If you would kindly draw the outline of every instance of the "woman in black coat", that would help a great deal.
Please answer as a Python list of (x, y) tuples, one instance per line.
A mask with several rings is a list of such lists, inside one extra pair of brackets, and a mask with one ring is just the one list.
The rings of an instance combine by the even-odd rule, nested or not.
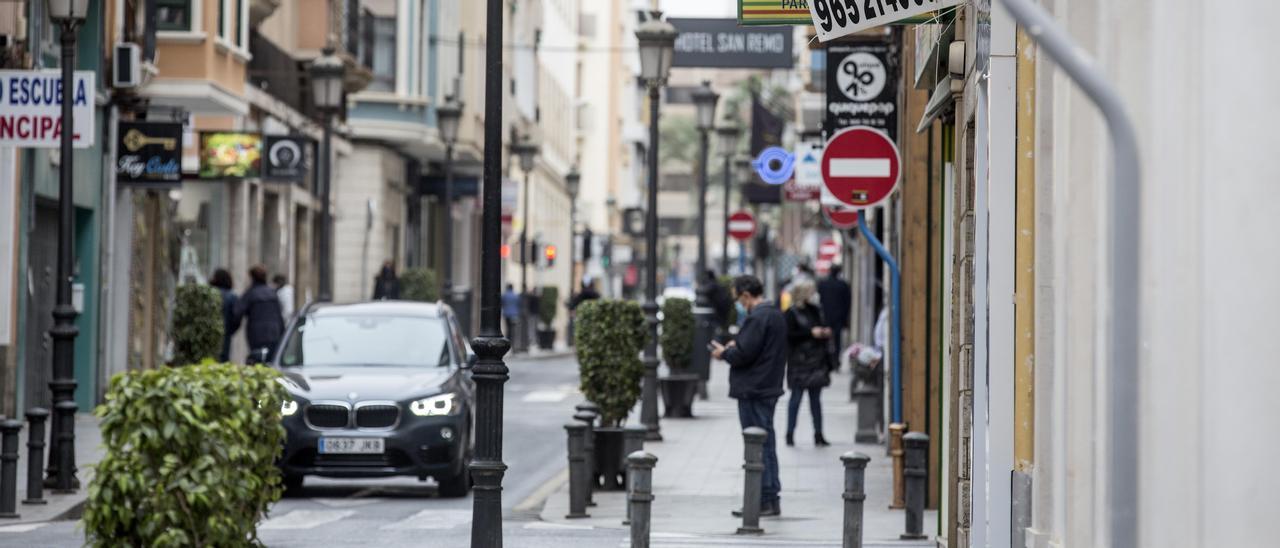
[(822, 432), (822, 417), (820, 395), (821, 390), (830, 384), (831, 359), (828, 346), (832, 331), (826, 324), (820, 307), (813, 302), (815, 288), (813, 282), (803, 281), (792, 288), (792, 306), (786, 312), (788, 331), (789, 353), (787, 367), (787, 383), (790, 394), (786, 438), (787, 446), (794, 446), (794, 433), (803, 394), (808, 393), (815, 434), (815, 446), (829, 446)]

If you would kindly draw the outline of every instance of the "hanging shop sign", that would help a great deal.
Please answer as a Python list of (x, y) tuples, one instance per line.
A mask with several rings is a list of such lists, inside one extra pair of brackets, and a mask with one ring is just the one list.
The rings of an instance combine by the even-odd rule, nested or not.
[(780, 147), (768, 147), (751, 163), (763, 182), (773, 185), (780, 185), (790, 180), (794, 172), (795, 160), (791, 153)]
[(254, 133), (220, 132), (201, 132), (200, 138), (198, 177), (211, 179), (232, 178), (248, 178), (257, 177), (261, 174), (262, 156), (262, 136)]
[(786, 190), (787, 200), (800, 201), (818, 200), (823, 186), (821, 167), (822, 144), (805, 142), (798, 144), (794, 155), (795, 163), (794, 180), (790, 185), (795, 188)]
[(962, 0), (870, 0), (863, 2), (856, 0), (849, 1), (833, 0), (808, 0), (812, 24), (816, 27), (819, 41), (825, 42), (865, 30), (901, 21), (959, 4)]
[(856, 126), (867, 126), (887, 133), (896, 143), (899, 112), (897, 92), (900, 67), (894, 47), (890, 42), (883, 40), (870, 40), (830, 45), (827, 49), (827, 101), (824, 128), (827, 135), (832, 135), (844, 128)]
[(116, 181), (123, 184), (155, 186), (168, 186), (181, 184), (181, 165), (183, 124), (179, 122), (150, 122), (120, 121), (117, 127), (116, 162)]
[(263, 164), (263, 176), (264, 180), (304, 183), (311, 172), (314, 161), (314, 141), (305, 137), (268, 135), (263, 138), (263, 147), (265, 158)]
[(733, 19), (673, 18), (668, 21), (675, 27), (678, 33), (674, 46), (672, 67), (736, 68), (767, 68), (790, 69), (795, 64), (792, 52), (792, 32), (790, 28), (743, 28)]
[[(22, 71), (0, 70), (0, 146), (28, 148), (59, 148), (62, 136), (62, 116), (61, 107), (62, 79), (59, 71)], [(72, 95), (73, 125), (72, 142), (73, 148), (88, 148), (95, 143), (95, 86), (96, 76), (94, 71), (74, 71)]]
[(813, 23), (808, 0), (738, 0), (738, 24), (745, 26), (801, 25), (809, 25)]

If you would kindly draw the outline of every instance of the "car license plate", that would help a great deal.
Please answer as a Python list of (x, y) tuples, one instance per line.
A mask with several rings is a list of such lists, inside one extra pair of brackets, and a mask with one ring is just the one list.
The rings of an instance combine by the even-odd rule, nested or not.
[(322, 454), (381, 454), (385, 452), (384, 439), (379, 438), (329, 437), (320, 439), (318, 452)]

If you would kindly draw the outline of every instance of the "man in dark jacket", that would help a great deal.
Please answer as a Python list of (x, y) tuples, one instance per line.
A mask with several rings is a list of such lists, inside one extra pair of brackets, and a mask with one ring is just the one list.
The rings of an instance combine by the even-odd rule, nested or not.
[(712, 356), (730, 364), (730, 397), (738, 400), (739, 419), (743, 428), (754, 426), (762, 428), (767, 432), (763, 458), (764, 470), (762, 480), (761, 516), (780, 516), (780, 484), (773, 419), (777, 400), (782, 394), (788, 348), (786, 319), (777, 306), (763, 299), (763, 284), (753, 276), (742, 276), (734, 280), (734, 291), (737, 298), (749, 312), (735, 340), (727, 346), (712, 342)]
[(279, 298), (274, 288), (267, 284), (267, 270), (261, 265), (256, 265), (249, 269), (251, 285), (235, 304), (235, 316), (234, 323), (236, 330), (247, 317), (246, 338), (249, 349), (249, 364), (269, 361), (282, 337), (285, 326), (283, 320)]
[(828, 276), (818, 283), (818, 293), (823, 314), (828, 326), (833, 330), (832, 339), (835, 346), (834, 350), (838, 355), (844, 351), (842, 333), (849, 327), (851, 302), (852, 298), (850, 285), (841, 278), (841, 265), (832, 265)]

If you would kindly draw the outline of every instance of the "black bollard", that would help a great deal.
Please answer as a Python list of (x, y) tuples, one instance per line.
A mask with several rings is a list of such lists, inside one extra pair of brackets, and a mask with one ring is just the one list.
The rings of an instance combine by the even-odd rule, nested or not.
[(75, 478), (74, 453), (74, 443), (75, 439), (74, 428), (75, 413), (78, 408), (74, 400), (63, 400), (55, 404), (55, 416), (60, 426), (58, 430), (58, 468), (54, 493), (74, 493), (77, 489)]
[(37, 407), (29, 409), (25, 414), (28, 421), (28, 445), (27, 495), (22, 504), (37, 505), (47, 503), (43, 498), (43, 471), (45, 440), (45, 427), (49, 414), (47, 409)]
[(569, 487), (569, 512), (565, 517), (571, 519), (590, 517), (586, 512), (586, 499), (588, 467), (585, 454), (585, 437), (589, 427), (579, 422), (575, 422), (564, 425), (568, 435)]
[(737, 534), (747, 534), (758, 535), (764, 532), (759, 525), (761, 508), (763, 463), (763, 446), (767, 437), (767, 433), (764, 429), (752, 426), (743, 430), (744, 446), (744, 489), (742, 511), (743, 525), (737, 529)]
[(651, 506), (654, 499), (652, 491), (652, 471), (657, 461), (657, 457), (642, 450), (628, 454), (628, 478), (629, 492), (628, 499), (631, 510), (630, 531), (631, 548), (649, 548), (650, 544), (651, 517)]
[(21, 517), (16, 513), (17, 493), (17, 465), (19, 446), (19, 439), (22, 422), (17, 420), (8, 419), (0, 422), (0, 518), (17, 518)]
[(903, 436), (905, 455), (904, 473), (905, 495), (905, 533), (899, 537), (904, 540), (916, 540), (929, 538), (923, 534), (923, 517), (927, 494), (927, 466), (928, 436), (918, 432), (911, 432)]
[(855, 435), (855, 443), (879, 443), (879, 435), (877, 427), (882, 410), (878, 407), (879, 390), (872, 386), (865, 384), (860, 384), (853, 394), (857, 409), (857, 429)]
[[(642, 451), (647, 432), (647, 428), (641, 424), (634, 424), (624, 427), (624, 454), (628, 456), (638, 451)], [(626, 516), (622, 522), (622, 526), (631, 524), (631, 507), (629, 502), (629, 498), (631, 491), (629, 483), (627, 487), (628, 503), (626, 509)], [(628, 483), (630, 472), (629, 473), (630, 461), (628, 460), (627, 464)]]
[(866, 497), (865, 492), (865, 470), (870, 458), (865, 454), (853, 452), (848, 452), (840, 457), (845, 469), (843, 535), (843, 548), (862, 548), (864, 503)]
[[(585, 496), (587, 506), (595, 506), (593, 496), (596, 474), (595, 470), (594, 425), (597, 415), (589, 410), (581, 410), (572, 417), (577, 421), (583, 423), (586, 427), (584, 438), (585, 469), (584, 476)], [(579, 408), (584, 407), (579, 404)]]

